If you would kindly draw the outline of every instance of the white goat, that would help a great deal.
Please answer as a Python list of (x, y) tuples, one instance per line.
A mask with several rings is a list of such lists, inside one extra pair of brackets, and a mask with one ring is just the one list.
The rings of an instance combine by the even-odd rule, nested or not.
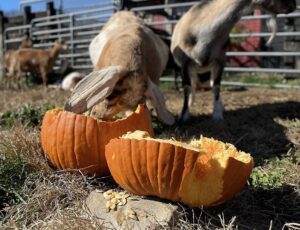
[(83, 74), (79, 72), (72, 72), (65, 76), (61, 84), (61, 89), (62, 89), (66, 91), (73, 91), (76, 86), (80, 80), (81, 81), (84, 77), (84, 74)]
[(296, 6), (295, 0), (203, 0), (191, 8), (179, 21), (175, 27), (171, 43), (171, 51), (176, 62), (182, 68), (182, 78), (184, 89), (184, 103), (181, 115), (181, 121), (186, 121), (189, 117), (189, 107), (192, 103), (194, 98), (193, 86), (197, 80), (197, 75), (201, 73), (211, 72), (211, 84), (214, 94), (214, 102), (213, 119), (223, 119), (223, 107), (220, 96), (220, 84), (225, 62), (225, 53), (229, 38), (229, 33), (235, 24), (246, 11), (251, 7), (258, 7), (274, 14), (291, 12), (295, 10)]
[[(165, 123), (171, 125), (175, 122), (173, 115), (166, 109), (165, 102), (158, 86), (160, 77), (167, 63), (168, 57), (168, 48), (160, 38), (144, 25), (143, 21), (130, 12), (124, 11), (115, 14), (102, 29), (99, 35), (94, 38), (90, 45), (90, 54), (92, 62), (94, 66), (94, 71), (77, 85), (70, 99), (66, 104), (65, 109), (77, 113), (83, 113), (87, 111), (98, 118), (107, 119), (111, 119), (114, 115), (127, 110), (134, 110), (138, 104), (144, 102), (147, 98), (152, 103), (160, 120)], [(102, 107), (106, 108), (103, 113)]]

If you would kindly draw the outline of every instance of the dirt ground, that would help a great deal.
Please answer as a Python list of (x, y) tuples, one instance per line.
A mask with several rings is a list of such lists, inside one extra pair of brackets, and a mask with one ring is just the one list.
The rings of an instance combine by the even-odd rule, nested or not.
[[(156, 136), (168, 138), (174, 137), (179, 140), (189, 140), (201, 135), (210, 137), (234, 144), (238, 149), (252, 154), (255, 160), (255, 166), (271, 173), (280, 166), (267, 163), (277, 159), (284, 159), (290, 156), (292, 152), (300, 152), (300, 90), (283, 90), (267, 88), (260, 89), (256, 88), (243, 89), (239, 88), (223, 88), (222, 93), (222, 98), (225, 109), (224, 121), (215, 121), (211, 118), (213, 102), (212, 92), (197, 92), (195, 103), (191, 109), (192, 117), (186, 125), (176, 125), (169, 127), (163, 125), (153, 118)], [(237, 229), (284, 229), (295, 229), (300, 223), (300, 178), (299, 159), (290, 161), (284, 165), (286, 174), (282, 185), (273, 190), (263, 186), (258, 188), (248, 184), (238, 196), (226, 204), (216, 208), (208, 209), (196, 209), (188, 210), (187, 220), (184, 229)], [(18, 108), (26, 103), (39, 106), (47, 104), (62, 107), (69, 93), (49, 88), (45, 91), (38, 88), (19, 91), (0, 89), (0, 113)], [(174, 90), (165, 90), (164, 93), (168, 107), (177, 117), (180, 112), (182, 104), (182, 93)], [(15, 217), (11, 217), (13, 221)]]
[[(283, 155), (293, 146), (300, 146), (300, 126), (296, 125), (292, 125), (300, 118), (300, 90), (291, 90), (263, 88), (264, 89), (252, 88), (247, 89), (239, 88), (225, 88), (222, 92), (222, 98), (225, 109), (224, 117), (224, 121), (216, 121), (211, 118), (213, 103), (213, 96), (211, 91), (203, 92), (197, 92), (195, 102), (191, 109), (192, 117), (190, 121), (185, 125), (176, 125), (172, 127), (163, 126), (161, 123), (155, 122), (154, 125), (157, 136), (168, 138), (173, 137), (180, 140), (189, 140), (201, 135), (215, 138), (227, 142), (235, 144), (239, 149), (251, 153), (255, 158), (258, 165), (261, 160)], [(47, 89), (47, 92), (38, 88), (19, 91), (13, 90), (0, 90), (0, 112), (16, 109), (26, 103), (39, 106), (49, 104), (56, 106), (62, 106), (70, 93), (59, 90)], [(183, 101), (183, 97), (182, 93), (175, 90), (164, 90), (167, 106), (177, 117), (180, 112)]]
[[(180, 139), (189, 139), (201, 135), (211, 137), (235, 144), (240, 149), (250, 153), (257, 158), (270, 158), (275, 155), (279, 156), (286, 153), (292, 145), (300, 145), (300, 127), (287, 127), (289, 122), (300, 118), (300, 90), (259, 89), (225, 89), (222, 93), (222, 98), (225, 109), (224, 117), (224, 121), (214, 121), (211, 117), (213, 106), (213, 97), (211, 92), (197, 92), (195, 103), (191, 110), (193, 116), (191, 120), (188, 124), (183, 126), (170, 128), (161, 133), (164, 136), (174, 136)], [(182, 96), (176, 91), (167, 91), (165, 94), (168, 106), (172, 112), (178, 114), (182, 105)]]

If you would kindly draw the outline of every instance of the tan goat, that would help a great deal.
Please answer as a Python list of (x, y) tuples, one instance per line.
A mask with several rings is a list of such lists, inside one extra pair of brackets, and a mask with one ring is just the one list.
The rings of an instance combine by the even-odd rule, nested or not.
[(20, 49), (27, 48), (31, 48), (32, 46), (32, 42), (29, 35), (27, 34), (23, 37), (20, 47)]
[(187, 120), (189, 116), (189, 107), (192, 103), (194, 94), (192, 85), (193, 86), (197, 80), (197, 75), (201, 73), (211, 72), (211, 84), (213, 88), (214, 96), (214, 105), (213, 118), (218, 119), (223, 119), (223, 107), (220, 96), (220, 84), (225, 62), (225, 53), (229, 39), (229, 33), (235, 24), (250, 6), (258, 7), (274, 14), (291, 12), (295, 10), (296, 6), (295, 0), (207, 0), (203, 0), (192, 7), (179, 21), (175, 27), (171, 43), (171, 51), (176, 62), (182, 68), (182, 78), (184, 89), (184, 103), (181, 115), (181, 121)]
[(4, 70), (5, 72), (4, 75), (7, 89), (8, 87), (9, 89), (13, 81), (13, 76), (10, 76), (9, 71), (10, 70), (13, 57), (13, 56), (16, 51), (14, 50), (9, 50), (5, 52), (4, 57)]
[(52, 48), (47, 50), (30, 48), (20, 49), (14, 52), (13, 52), (9, 69), (9, 76), (13, 76), (18, 84), (18, 87), (22, 74), (26, 72), (35, 73), (39, 73), (42, 79), (44, 88), (47, 84), (47, 74), (52, 70), (61, 50), (66, 49), (66, 45), (62, 41), (61, 39), (58, 39)]
[[(168, 48), (160, 38), (144, 25), (143, 21), (130, 12), (124, 11), (115, 14), (103, 28), (98, 36), (94, 38), (90, 45), (90, 54), (94, 67), (94, 71), (88, 76), (83, 79), (76, 87), (73, 94), (70, 99), (66, 104), (65, 109), (78, 113), (89, 111), (94, 115), (103, 119), (110, 119), (120, 112), (135, 110), (138, 104), (144, 102), (147, 98), (151, 102), (155, 109), (159, 119), (163, 122), (170, 125), (175, 122), (174, 117), (166, 108), (163, 96), (158, 87), (160, 77), (167, 63), (168, 57)], [(102, 107), (106, 108), (103, 113)]]
[[(10, 76), (9, 73), (10, 66), (12, 62), (12, 60), (14, 53), (18, 50), (9, 50), (5, 52), (4, 59), (4, 65), (6, 81), (7, 86), (9, 89), (14, 79), (13, 80), (13, 76)], [(30, 35), (25, 35), (23, 38), (21, 43), (19, 49), (30, 48), (32, 47), (32, 42), (29, 36)]]

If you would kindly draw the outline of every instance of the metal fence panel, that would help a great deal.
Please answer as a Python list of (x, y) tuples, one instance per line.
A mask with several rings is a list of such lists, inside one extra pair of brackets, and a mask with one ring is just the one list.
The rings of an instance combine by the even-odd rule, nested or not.
[(60, 37), (64, 39), (68, 45), (68, 50), (63, 52), (60, 56), (60, 58), (68, 59), (74, 69), (85, 70), (91, 68), (91, 62), (87, 52), (89, 44), (93, 37), (98, 34), (105, 23), (115, 10), (115, 8), (112, 3), (109, 5), (105, 4), (105, 6), (93, 9), (83, 10), (79, 12), (51, 16), (43, 18), (39, 18), (32, 20), (31, 27), (31, 38), (35, 41), (34, 46), (36, 48), (48, 48), (52, 46), (55, 39)]
[[(300, 51), (300, 31), (281, 31), (277, 32), (277, 37), (275, 38), (275, 42), (280, 39), (284, 39), (292, 41), (298, 42), (298, 50), (273, 50), (271, 49), (267, 51), (242, 51), (236, 52), (230, 51), (226, 53), (228, 58), (235, 57), (233, 58), (244, 57), (253, 57), (264, 58), (264, 60), (275, 58), (279, 59), (286, 58), (293, 58), (298, 60), (298, 66), (292, 68), (287, 66), (283, 67), (277, 64), (273, 66), (269, 67), (263, 67), (257, 66), (256, 68), (252, 67), (242, 67), (240, 66), (236, 67), (228, 65), (225, 69), (226, 72), (266, 73), (274, 73), (294, 75), (294, 76), (299, 77), (300, 71), (300, 57), (299, 59)], [(150, 26), (154, 26), (169, 32), (170, 37), (163, 37), (170, 39), (173, 31), (174, 26), (178, 21), (178, 19), (170, 19), (166, 17), (161, 20), (153, 20), (153, 16), (152, 18), (146, 20), (146, 24)], [(154, 10), (161, 10), (165, 11), (169, 9), (176, 9), (182, 7), (190, 6), (198, 2), (193, 2), (191, 3), (178, 3), (167, 5), (159, 5), (153, 6), (139, 7), (131, 9), (132, 11), (137, 12), (143, 12), (144, 15), (146, 11), (150, 13), (150, 12)], [(235, 39), (258, 38), (267, 38), (271, 36), (271, 32), (265, 31), (260, 32), (238, 33), (230, 34), (230, 38)], [(287, 20), (300, 20), (300, 10), (289, 14), (281, 14), (277, 15), (277, 19), (279, 22), (279, 24)], [(271, 15), (249, 15), (241, 18), (241, 21), (260, 20), (265, 24), (267, 20), (271, 18)], [(300, 27), (295, 29), (300, 29)]]
[[(92, 68), (88, 52), (88, 46), (93, 37), (98, 34), (101, 28), (112, 14), (119, 8), (113, 4), (113, 1), (108, 1), (102, 4), (98, 4), (91, 8), (74, 12), (35, 19), (29, 25), (13, 27), (5, 29), (5, 47), (11, 44), (15, 44), (20, 43), (22, 36), (24, 32), (30, 30), (31, 39), (33, 39), (35, 48), (47, 48), (52, 46), (55, 39), (60, 37), (64, 39), (69, 46), (68, 50), (60, 55), (60, 58), (64, 58), (68, 59), (74, 68), (79, 70), (86, 71)], [(147, 25), (161, 28), (170, 34), (166, 37), (170, 39), (174, 26), (177, 22), (177, 19), (170, 19), (166, 17), (158, 21), (146, 15), (151, 15), (151, 12), (157, 12), (160, 10), (170, 14), (175, 13), (171, 10), (182, 13), (199, 1), (194, 2), (178, 3), (131, 8), (131, 10), (144, 16)], [(279, 50), (269, 51), (235, 51), (227, 52), (227, 56), (237, 58), (242, 56), (266, 58), (280, 58), (284, 57), (289, 58), (299, 59), (300, 54), (300, 50), (293, 50), (289, 51)], [(224, 71), (231, 72), (257, 72), (272, 73), (293, 74), (300, 77), (300, 69), (284, 68), (274, 66), (270, 68), (251, 67), (238, 67), (228, 66)], [(262, 32), (248, 33), (234, 33), (229, 36), (234, 39), (241, 39), (253, 37), (259, 37), (261, 38), (268, 37), (272, 34), (266, 30)], [(277, 33), (278, 38), (284, 38), (300, 42), (300, 31), (281, 31)], [(277, 15), (278, 21), (300, 19), (300, 12), (299, 11), (286, 15)], [(270, 15), (254, 15), (244, 17), (241, 19), (245, 21), (254, 20), (261, 20), (264, 22), (270, 18)], [(30, 0), (23, 0), (24, 4)], [(16, 35), (13, 37), (9, 35), (14, 34)], [(37, 2), (40, 0), (31, 0)]]

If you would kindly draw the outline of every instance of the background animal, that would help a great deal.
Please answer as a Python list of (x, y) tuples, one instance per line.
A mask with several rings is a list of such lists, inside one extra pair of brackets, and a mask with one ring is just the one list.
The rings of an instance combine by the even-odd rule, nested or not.
[(182, 80), (184, 88), (184, 103), (181, 115), (181, 121), (186, 121), (189, 116), (189, 108), (194, 100), (194, 89), (190, 86), (197, 82), (197, 75), (201, 73), (211, 72), (211, 85), (213, 89), (214, 97), (213, 119), (223, 119), (223, 105), (220, 96), (220, 84), (225, 62), (225, 54), (227, 46), (229, 42), (229, 34), (234, 25), (247, 10), (251, 7), (258, 7), (274, 14), (293, 12), (296, 8), (295, 0), (210, 0), (203, 0), (191, 8), (179, 21), (175, 27), (171, 43), (171, 51), (176, 62), (181, 67), (182, 73)]
[(13, 50), (9, 50), (5, 52), (4, 57), (4, 75), (5, 83), (7, 88), (10, 88), (13, 82), (13, 76), (10, 76), (9, 71), (11, 67), (12, 60), (14, 52), (17, 52)]
[(94, 67), (94, 71), (80, 82), (74, 90), (73, 94), (67, 103), (65, 109), (78, 113), (89, 111), (91, 114), (104, 119), (110, 119), (120, 112), (134, 110), (139, 103), (143, 103), (147, 99), (155, 109), (159, 119), (163, 122), (170, 125), (176, 121), (173, 116), (166, 108), (164, 98), (158, 87), (160, 77), (168, 61), (168, 48), (160, 38), (144, 25), (143, 21), (132, 13), (126, 11), (122, 11), (115, 14), (102, 29), (98, 36), (94, 38), (90, 45), (90, 56)]
[(19, 88), (19, 83), (23, 73), (29, 72), (32, 73), (37, 73), (41, 76), (43, 83), (44, 88), (47, 84), (47, 74), (52, 70), (55, 63), (58, 57), (60, 52), (64, 49), (66, 49), (66, 46), (62, 40), (59, 38), (51, 49), (44, 50), (40, 49), (28, 48), (21, 49), (14, 51), (11, 57), (9, 71), (9, 76), (15, 78)]
[(67, 91), (73, 91), (73, 90), (79, 81), (83, 79), (85, 75), (84, 74), (77, 71), (73, 68), (71, 66), (69, 62), (66, 59), (62, 61), (60, 72), (61, 81), (60, 88)]
[(79, 81), (81, 81), (84, 77), (85, 75), (83, 73), (77, 72), (72, 72), (68, 74), (67, 74), (62, 81), (61, 86), (62, 89), (68, 91), (73, 91), (74, 87), (75, 88)]
[[(6, 87), (10, 88), (13, 82), (13, 76), (10, 76), (9, 71), (11, 63), (12, 65), (12, 60), (13, 56), (16, 51), (17, 50), (7, 50), (4, 55), (4, 71), (5, 71), (4, 75), (6, 83)], [(20, 45), (19, 49), (30, 48), (32, 47), (32, 42), (30, 38), (29, 34), (25, 34)]]
[(31, 48), (32, 46), (32, 41), (29, 34), (25, 34), (22, 40), (20, 47), (20, 49), (25, 48)]

